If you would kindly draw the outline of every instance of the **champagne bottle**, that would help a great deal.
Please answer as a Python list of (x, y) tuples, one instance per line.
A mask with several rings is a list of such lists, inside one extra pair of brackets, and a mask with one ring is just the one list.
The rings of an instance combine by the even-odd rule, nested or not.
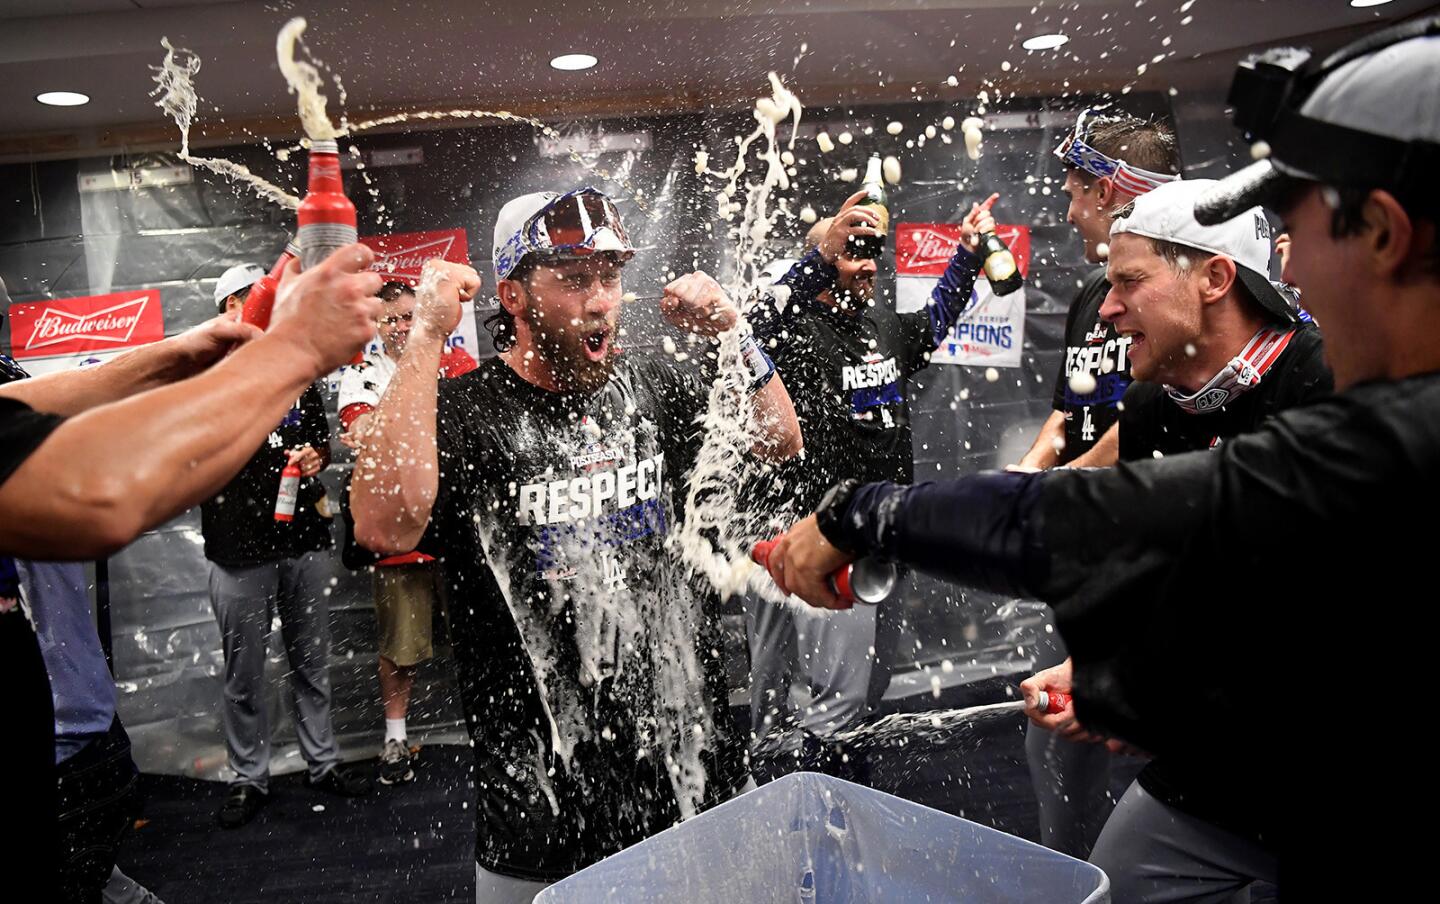
[(847, 240), (846, 255), (856, 259), (871, 259), (881, 257), (885, 244), (885, 237), (884, 233), (888, 233), (889, 220), (888, 197), (884, 186), (881, 157), (877, 153), (869, 158), (863, 185), (867, 195), (854, 206), (872, 206), (879, 215), (879, 226), (880, 236), (850, 236)]
[(1008, 295), (1022, 287), (1023, 280), (1014, 257), (1007, 245), (993, 231), (981, 234), (979, 241), (978, 252), (983, 261), (983, 270), (996, 296)]

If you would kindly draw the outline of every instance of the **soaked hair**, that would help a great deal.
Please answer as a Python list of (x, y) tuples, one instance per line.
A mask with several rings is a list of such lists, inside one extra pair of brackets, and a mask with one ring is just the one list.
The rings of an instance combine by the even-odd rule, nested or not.
[[(482, 323), (491, 336), (493, 345), (497, 352), (504, 352), (514, 347), (518, 338), (516, 332), (514, 315), (509, 312), (500, 301), (497, 293), (495, 310), (485, 317)], [(540, 264), (540, 258), (530, 254), (522, 258), (512, 271), (508, 279), (528, 284), (529, 277), (534, 273)]]
[[(1090, 146), (1109, 157), (1122, 160), (1134, 167), (1162, 174), (1180, 174), (1181, 162), (1176, 135), (1168, 125), (1151, 119), (1120, 114), (1102, 119), (1091, 128), (1087, 140)], [(1074, 169), (1087, 184), (1094, 184), (1096, 177), (1067, 163), (1067, 168)]]
[(415, 289), (408, 283), (396, 280), (385, 282), (377, 293), (377, 297), (386, 302), (394, 302), (402, 293), (415, 297)]

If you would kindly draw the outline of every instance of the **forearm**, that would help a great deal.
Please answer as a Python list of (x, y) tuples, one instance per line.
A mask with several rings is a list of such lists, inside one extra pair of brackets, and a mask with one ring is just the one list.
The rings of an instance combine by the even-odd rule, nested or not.
[(752, 396), (752, 424), (762, 438), (751, 450), (755, 455), (765, 461), (776, 462), (788, 459), (800, 453), (803, 447), (803, 440), (799, 423), (792, 401), (780, 375), (776, 373), (769, 381)]
[(1045, 421), (1033, 445), (1022, 458), (1018, 464), (1022, 467), (1047, 470), (1060, 464), (1064, 441), (1064, 427), (1065, 419), (1063, 411), (1055, 410)]
[(974, 299), (974, 285), (981, 269), (982, 261), (963, 247), (958, 246), (944, 273), (932, 291), (925, 310), (929, 325), (929, 335), (933, 348), (938, 348), (945, 341), (954, 325), (969, 307)]
[(287, 343), (265, 339), (254, 341), (200, 376), (85, 410), (62, 424), (0, 489), (4, 546), (23, 555), (87, 558), (107, 555), (147, 529), (210, 497), (238, 472), (317, 374)]
[(10, 384), (0, 390), (0, 394), (24, 402), (35, 410), (67, 417), (165, 385), (188, 376), (191, 370), (173, 340), (168, 339), (130, 351), (98, 366), (57, 372)]
[(377, 408), (371, 414), (351, 485), (351, 503), (359, 542), (377, 553), (401, 553), (414, 548), (423, 534), (438, 492), (437, 408), (438, 372), (444, 339), (418, 327), (410, 336), (397, 370)]
[(826, 537), (838, 547), (862, 556), (876, 555), (962, 585), (1030, 597), (1029, 589), (1044, 584), (1046, 559), (1042, 554), (1037, 512), (1041, 475), (986, 471), (953, 481), (925, 483), (909, 486), (886, 483), (867, 484), (856, 491), (840, 522), (838, 535)]

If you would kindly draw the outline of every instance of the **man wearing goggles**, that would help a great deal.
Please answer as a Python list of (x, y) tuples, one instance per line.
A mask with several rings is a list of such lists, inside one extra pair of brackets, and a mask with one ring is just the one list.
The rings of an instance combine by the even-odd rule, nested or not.
[[(1252, 433), (1232, 438), (1216, 449), (1099, 469), (1029, 474), (989, 473), (911, 488), (876, 485), (858, 488), (821, 522), (807, 518), (768, 558), (803, 598), (834, 605), (824, 577), (860, 555), (886, 556), (963, 584), (1046, 599), (1074, 656), (1077, 717), (1087, 725), (1207, 773), (1251, 803), (1263, 844), (1278, 853), (1280, 891), (1284, 900), (1400, 900), (1432, 873), (1428, 834), (1391, 829), (1396, 803), (1414, 799), (1424, 764), (1412, 755), (1417, 690), (1434, 682), (1412, 638), (1428, 642), (1435, 540), (1418, 522), (1440, 507), (1440, 231), (1435, 161), (1440, 137), (1440, 18), (1432, 16), (1373, 35), (1317, 63), (1286, 64), (1268, 73), (1277, 102), (1252, 107), (1263, 57), (1242, 67), (1231, 101), (1252, 137), (1270, 142), (1270, 158), (1215, 185), (1194, 204), (1200, 224), (1222, 222), (1262, 201), (1273, 203), (1293, 240), (1288, 269), (1326, 333), (1337, 394), (1283, 412)], [(1350, 633), (1372, 629), (1371, 612), (1402, 641), (1401, 656), (1386, 656), (1382, 675), (1345, 671)], [(1193, 883), (1191, 900), (1220, 900), (1236, 888), (1222, 875)], [(1157, 868), (1153, 889), (1130, 900), (1161, 899), (1165, 877)], [(1346, 152), (1318, 153), (1320, 135)]]
[[(438, 387), (436, 376), (443, 341), (460, 317), (460, 301), (479, 290), (479, 277), (469, 268), (432, 261), (421, 280), (415, 321), (396, 375), (379, 406), (351, 488), (358, 539), (378, 553), (412, 550), (431, 521), (443, 543), (455, 657), (477, 760), (477, 901), (528, 902), (541, 888), (737, 792), (749, 782), (742, 738), (729, 718), (716, 600), (697, 587), (679, 563), (669, 537), (698, 444), (708, 392), (698, 378), (656, 359), (616, 356), (622, 268), (635, 253), (609, 199), (589, 188), (567, 194), (537, 193), (514, 199), (501, 209), (495, 229), (494, 263), (502, 315), (494, 322), (499, 356)], [(800, 452), (799, 426), (788, 395), (769, 361), (748, 334), (742, 339), (757, 456), (776, 462)], [(704, 273), (690, 273), (665, 286), (661, 312), (673, 325), (707, 337), (747, 325), (718, 284)]]

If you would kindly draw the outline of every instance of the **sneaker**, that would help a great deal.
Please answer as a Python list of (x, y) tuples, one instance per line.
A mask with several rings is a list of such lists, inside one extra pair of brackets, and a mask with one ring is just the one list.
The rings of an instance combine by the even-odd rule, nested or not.
[(370, 791), (370, 781), (356, 770), (341, 766), (335, 766), (317, 780), (307, 776), (306, 782), (312, 788), (345, 797), (361, 797)]
[(228, 829), (238, 828), (250, 822), (269, 799), (267, 794), (250, 785), (235, 785), (218, 812), (218, 821), (221, 826)]
[(410, 781), (414, 778), (413, 755), (406, 741), (392, 739), (386, 741), (379, 758), (378, 778), (383, 785), (392, 785)]

